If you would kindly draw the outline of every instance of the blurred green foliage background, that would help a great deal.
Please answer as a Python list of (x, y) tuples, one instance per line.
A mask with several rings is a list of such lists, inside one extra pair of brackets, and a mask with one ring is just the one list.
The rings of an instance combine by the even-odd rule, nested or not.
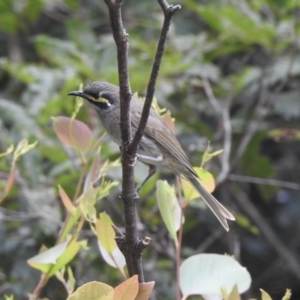
[[(245, 298), (258, 297), (260, 287), (268, 291), (274, 299), (281, 299), (286, 288), (292, 288), (294, 300), (300, 299), (300, 176), (300, 3), (295, 0), (213, 0), (180, 0), (169, 2), (182, 5), (182, 9), (175, 15), (159, 77), (156, 94), (159, 104), (170, 109), (176, 120), (176, 133), (193, 164), (198, 166), (209, 139), (214, 150), (226, 148), (228, 158), (216, 158), (206, 167), (217, 176), (216, 197), (236, 214), (237, 222), (230, 224), (231, 230), (227, 235), (211, 213), (199, 202), (195, 202), (185, 217), (183, 256), (204, 252), (231, 253), (251, 272), (253, 283)], [(108, 12), (103, 0), (1, 0), (0, 8), (0, 153), (24, 138), (38, 142), (38, 146), (21, 158), (17, 169), (14, 188), (0, 208), (0, 295), (13, 294), (19, 299), (25, 299), (38, 282), (39, 273), (28, 266), (26, 260), (36, 254), (42, 245), (52, 246), (63, 221), (65, 212), (57, 194), (57, 184), (62, 185), (69, 195), (73, 194), (79, 174), (78, 169), (80, 163), (71, 149), (62, 146), (52, 129), (51, 117), (61, 115), (71, 116), (75, 103), (66, 93), (95, 80), (118, 83), (115, 45), (111, 33)], [(143, 256), (146, 280), (156, 280), (155, 299), (174, 299), (174, 252), (172, 243), (160, 219), (154, 196), (155, 179), (141, 191), (141, 198), (138, 203), (140, 232), (154, 240)], [(129, 71), (132, 90), (144, 94), (163, 18), (157, 1), (126, 0), (123, 5), (124, 24), (129, 34)], [(80, 252), (72, 266), (78, 285), (94, 279), (114, 285), (120, 282), (120, 276), (101, 259), (95, 240), (88, 227), (81, 234), (89, 240), (90, 250)], [(122, 210), (118, 196), (121, 190), (116, 188), (111, 195), (99, 203), (99, 211), (106, 210), (117, 225), (122, 226)], [(91, 127), (96, 138), (103, 131), (93, 110), (87, 104), (77, 116)], [(43, 296), (53, 299), (65, 299), (64, 288), (53, 278), (45, 288)], [(4, 189), (10, 166), (10, 156), (0, 158), (0, 192)], [(118, 148), (106, 138), (102, 148), (102, 158), (118, 158)], [(114, 179), (120, 179), (121, 169), (116, 169), (107, 175)], [(146, 170), (138, 165), (136, 178), (143, 178)], [(164, 173), (160, 175), (172, 182), (173, 176)], [(216, 109), (216, 100), (222, 110)]]

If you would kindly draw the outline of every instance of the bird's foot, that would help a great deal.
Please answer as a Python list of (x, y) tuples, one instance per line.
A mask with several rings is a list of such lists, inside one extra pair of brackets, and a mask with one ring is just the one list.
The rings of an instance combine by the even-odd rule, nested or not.
[(129, 163), (130, 166), (133, 167), (136, 165), (137, 160), (137, 156), (135, 154), (134, 158), (130, 158)]
[(139, 193), (138, 195), (138, 191), (139, 190), (135, 189), (134, 199), (136, 200), (140, 198)]

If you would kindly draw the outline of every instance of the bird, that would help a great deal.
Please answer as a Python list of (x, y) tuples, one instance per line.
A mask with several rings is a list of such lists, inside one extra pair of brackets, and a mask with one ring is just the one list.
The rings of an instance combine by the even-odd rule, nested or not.
[[(234, 216), (212, 195), (206, 189), (202, 184), (197, 174), (194, 170), (187, 156), (175, 135), (168, 127), (157, 113), (151, 108), (147, 124), (138, 147), (136, 155), (137, 159), (143, 163), (149, 166), (149, 174), (138, 188), (137, 191), (155, 174), (157, 167), (168, 169), (176, 175), (187, 180), (193, 185), (207, 205), (211, 210), (226, 230), (229, 231), (227, 220), (235, 220)], [(69, 92), (68, 95), (80, 97), (88, 101), (95, 109), (106, 132), (114, 142), (121, 146), (121, 130), (119, 125), (120, 115), (120, 92), (119, 87), (110, 83), (96, 81), (87, 85), (81, 90)], [(136, 97), (132, 95), (130, 107), (131, 123), (132, 137), (134, 135), (138, 127), (142, 112), (144, 103)]]

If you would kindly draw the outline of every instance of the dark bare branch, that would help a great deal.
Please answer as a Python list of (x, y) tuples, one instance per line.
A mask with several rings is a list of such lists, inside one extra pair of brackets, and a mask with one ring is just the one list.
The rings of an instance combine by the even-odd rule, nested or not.
[(165, 18), (160, 37), (152, 70), (147, 91), (146, 99), (140, 123), (136, 135), (131, 143), (131, 129), (130, 110), (131, 92), (129, 80), (128, 63), (127, 59), (128, 55), (128, 36), (123, 26), (121, 10), (122, 0), (104, 0), (108, 7), (113, 35), (117, 47), (119, 80), (120, 92), (120, 124), (122, 144), (121, 146), (123, 178), (122, 185), (122, 197), (124, 209), (125, 229), (125, 236), (116, 233), (116, 241), (120, 249), (125, 257), (129, 275), (132, 276), (137, 274), (140, 282), (144, 282), (141, 254), (143, 250), (150, 242), (150, 238), (139, 239), (137, 234), (136, 215), (135, 198), (134, 167), (136, 159), (136, 151), (147, 122), (155, 89), (156, 82), (165, 46), (167, 34), (169, 29), (172, 17), (176, 11), (180, 9), (179, 5), (176, 6), (168, 5), (167, 1), (159, 0), (158, 1), (164, 13)]
[(157, 46), (155, 58), (153, 64), (151, 73), (148, 84), (147, 90), (146, 97), (140, 122), (134, 138), (129, 147), (129, 152), (135, 152), (142, 137), (144, 130), (146, 126), (151, 107), (152, 101), (155, 91), (155, 87), (160, 67), (162, 58), (164, 53), (167, 36), (170, 26), (173, 15), (182, 7), (179, 5), (168, 5), (167, 1), (159, 0), (158, 1), (164, 13), (165, 17), (163, 25), (161, 31), (159, 41)]
[(140, 282), (144, 282), (143, 272), (140, 260), (135, 257), (141, 257), (141, 251), (136, 246), (139, 241), (137, 233), (136, 218), (136, 212), (134, 196), (135, 192), (134, 174), (135, 152), (131, 155), (127, 152), (127, 147), (131, 140), (131, 130), (130, 111), (131, 91), (129, 81), (128, 63), (127, 59), (128, 55), (128, 35), (123, 25), (122, 19), (121, 8), (122, 0), (115, 1), (111, 0), (105, 0), (109, 10), (112, 31), (117, 49), (118, 68), (120, 92), (120, 125), (122, 144), (120, 148), (122, 157), (122, 193), (121, 197), (123, 201), (125, 228), (125, 236), (117, 239), (117, 244), (125, 257), (129, 275), (132, 276), (137, 274)]

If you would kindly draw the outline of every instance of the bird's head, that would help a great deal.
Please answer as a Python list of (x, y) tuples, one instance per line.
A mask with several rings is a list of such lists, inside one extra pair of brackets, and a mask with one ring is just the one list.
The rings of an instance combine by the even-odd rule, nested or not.
[(115, 106), (119, 105), (119, 87), (109, 83), (105, 82), (100, 82), (96, 81), (84, 87), (83, 91), (73, 91), (67, 94), (69, 95), (81, 97), (85, 99), (93, 105), (99, 113), (109, 110)]

